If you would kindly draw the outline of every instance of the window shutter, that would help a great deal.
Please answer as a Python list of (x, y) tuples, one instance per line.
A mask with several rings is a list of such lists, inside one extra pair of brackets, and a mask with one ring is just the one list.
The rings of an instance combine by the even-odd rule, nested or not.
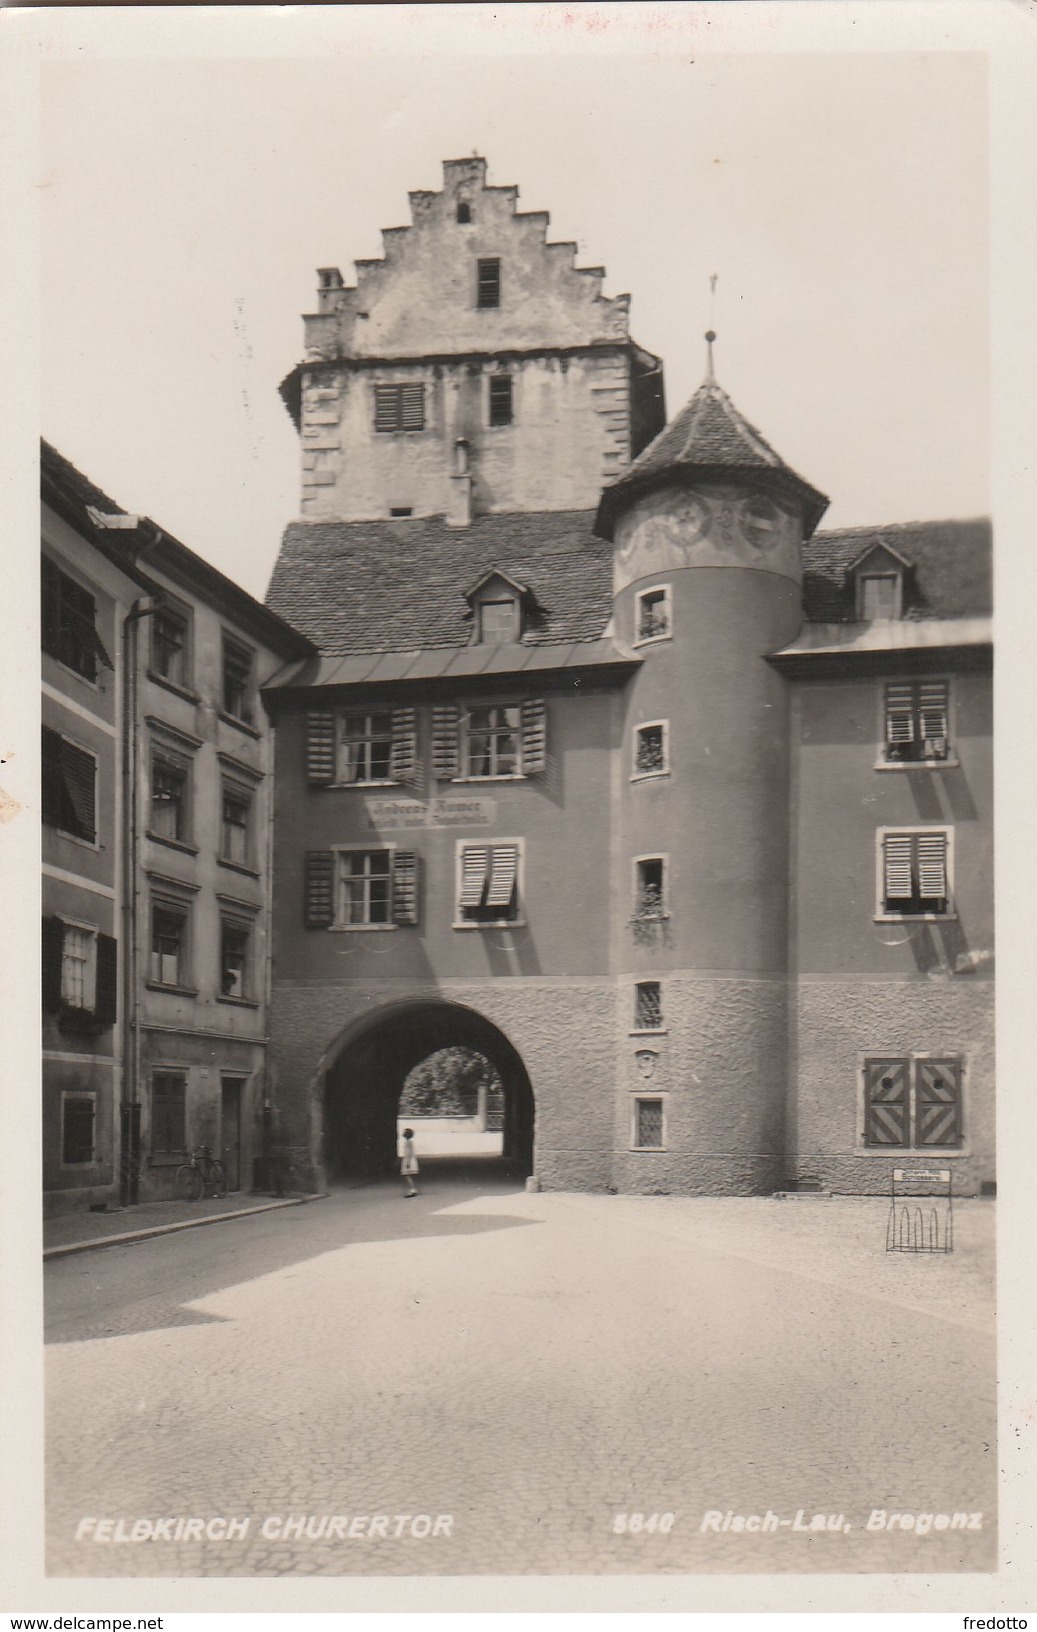
[(314, 711), (307, 714), (306, 766), (307, 770), (307, 780), (311, 783), (329, 783), (334, 779), (335, 765), (335, 715), (328, 711)]
[(410, 925), (418, 923), (418, 886), (419, 860), (416, 852), (396, 851), (393, 865), (393, 886), (392, 909), (393, 921), (398, 924)]
[(306, 928), (327, 928), (334, 920), (334, 853), (330, 851), (310, 851), (306, 853), (304, 912)]
[(958, 1146), (961, 1141), (961, 1078), (960, 1061), (956, 1059), (919, 1060), (916, 1067), (916, 1144), (920, 1146)]
[(424, 428), (424, 384), (405, 384), (400, 387), (400, 422), (403, 430), (420, 430)]
[(414, 783), (417, 777), (416, 714), (414, 708), (394, 708), (392, 712), (392, 739), (390, 759), (390, 776), (393, 781), (407, 784)]
[(518, 848), (512, 844), (493, 847), (489, 886), (486, 897), (486, 906), (504, 908), (510, 905), (515, 888), (518, 862)]
[(922, 683), (919, 689), (919, 703), (920, 733), (925, 747), (933, 757), (943, 757), (946, 753), (946, 746), (948, 734), (947, 709), (948, 688), (945, 682)]
[(887, 835), (884, 840), (884, 897), (887, 902), (910, 900), (912, 896), (912, 873), (911, 864), (912, 842), (909, 835)]
[(526, 774), (542, 774), (546, 766), (546, 706), (543, 699), (527, 699), (522, 702), (522, 771)]
[(890, 746), (899, 746), (910, 744), (914, 739), (914, 724), (913, 689), (910, 684), (890, 684), (886, 690), (886, 740)]
[(399, 426), (398, 408), (399, 404), (398, 391), (396, 385), (376, 385), (375, 390), (375, 431), (395, 431)]
[(112, 1026), (116, 1023), (118, 1010), (118, 944), (115, 938), (104, 934), (98, 934), (96, 948), (96, 982), (95, 1017), (102, 1026)]
[(96, 764), (92, 755), (63, 740), (61, 757), (63, 781), (74, 813), (77, 835), (91, 842), (96, 839)]
[(888, 1060), (868, 1060), (865, 1065), (865, 1145), (907, 1148), (908, 1080), (908, 1062), (903, 1059)]
[(459, 905), (463, 907), (476, 907), (480, 906), (488, 872), (491, 852), (487, 846), (467, 846), (462, 853), (462, 878)]
[(919, 894), (924, 899), (945, 899), (948, 895), (946, 871), (946, 833), (921, 834), (917, 838)]
[(62, 965), (65, 925), (59, 917), (52, 916), (42, 919), (42, 996), (44, 1013), (58, 1013), (61, 1008)]
[(41, 773), (42, 819), (45, 825), (56, 826), (60, 823), (63, 802), (62, 751), (62, 740), (59, 733), (43, 726), (41, 749)]
[(42, 564), (41, 609), (42, 622), (41, 643), (43, 651), (55, 658), (61, 658), (61, 606), (60, 573), (51, 560), (44, 558)]
[(432, 708), (432, 765), (434, 777), (442, 781), (459, 775), (459, 755), (458, 734), (459, 712), (456, 705), (446, 705)]

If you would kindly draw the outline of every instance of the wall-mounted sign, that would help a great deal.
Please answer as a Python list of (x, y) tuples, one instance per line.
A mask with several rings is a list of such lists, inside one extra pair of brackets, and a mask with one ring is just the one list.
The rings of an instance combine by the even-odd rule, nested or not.
[(426, 801), (407, 798), (393, 799), (372, 799), (367, 802), (365, 808), (369, 825), (376, 830), (484, 826), (495, 824), (497, 817), (497, 801), (489, 798), (442, 797)]

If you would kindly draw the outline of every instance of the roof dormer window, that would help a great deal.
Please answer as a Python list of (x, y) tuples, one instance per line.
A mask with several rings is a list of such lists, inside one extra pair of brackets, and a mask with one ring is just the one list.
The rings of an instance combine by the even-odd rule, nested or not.
[(865, 621), (886, 620), (896, 618), (899, 612), (901, 579), (898, 573), (862, 574), (859, 581), (860, 616)]
[(484, 575), (466, 594), (473, 621), (472, 644), (516, 644), (522, 639), (525, 607), (530, 599), (528, 589), (502, 571), (494, 569)]

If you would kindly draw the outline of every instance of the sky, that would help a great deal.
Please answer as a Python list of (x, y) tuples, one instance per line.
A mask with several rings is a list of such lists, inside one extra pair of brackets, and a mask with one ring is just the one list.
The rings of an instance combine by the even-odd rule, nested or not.
[(810, 53), (757, 51), (719, 52), (691, 28), (629, 24), (623, 51), (609, 50), (587, 29), (554, 35), (534, 51), (520, 28), (495, 27), (489, 8), (473, 7), (467, 35), (430, 16), (390, 52), (342, 17), (338, 50), (300, 57), (251, 55), (245, 31), (239, 55), (63, 59), (44, 63), (42, 170), (42, 433), (123, 508), (144, 513), (262, 597), (285, 524), (299, 512), (299, 444), (276, 387), (302, 355), (302, 313), (315, 307), (316, 268), (380, 254), (380, 229), (408, 221), (407, 191), (441, 186), (441, 160), (477, 151), (488, 159), (490, 183), (519, 185), (521, 208), (551, 212), (550, 237), (578, 241), (580, 263), (606, 266), (605, 293), (630, 292), (633, 337), (665, 359), (668, 415), (673, 416), (702, 380), (707, 326), (717, 329), (717, 378), (782, 456), (832, 499), (825, 527), (983, 514), (988, 511), (988, 226), (985, 61), (973, 52)]

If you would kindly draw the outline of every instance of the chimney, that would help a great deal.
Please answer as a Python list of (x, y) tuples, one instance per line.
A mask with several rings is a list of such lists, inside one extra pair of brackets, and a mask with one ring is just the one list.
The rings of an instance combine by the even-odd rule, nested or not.
[(461, 528), (470, 526), (472, 517), (472, 490), (473, 480), (469, 470), (469, 447), (466, 440), (458, 439), (454, 446), (454, 471), (450, 479), (451, 488), (449, 509), (445, 519), (448, 526)]
[(318, 268), (318, 312), (323, 313), (335, 310), (339, 302), (338, 298), (345, 285), (340, 269), (336, 267)]

